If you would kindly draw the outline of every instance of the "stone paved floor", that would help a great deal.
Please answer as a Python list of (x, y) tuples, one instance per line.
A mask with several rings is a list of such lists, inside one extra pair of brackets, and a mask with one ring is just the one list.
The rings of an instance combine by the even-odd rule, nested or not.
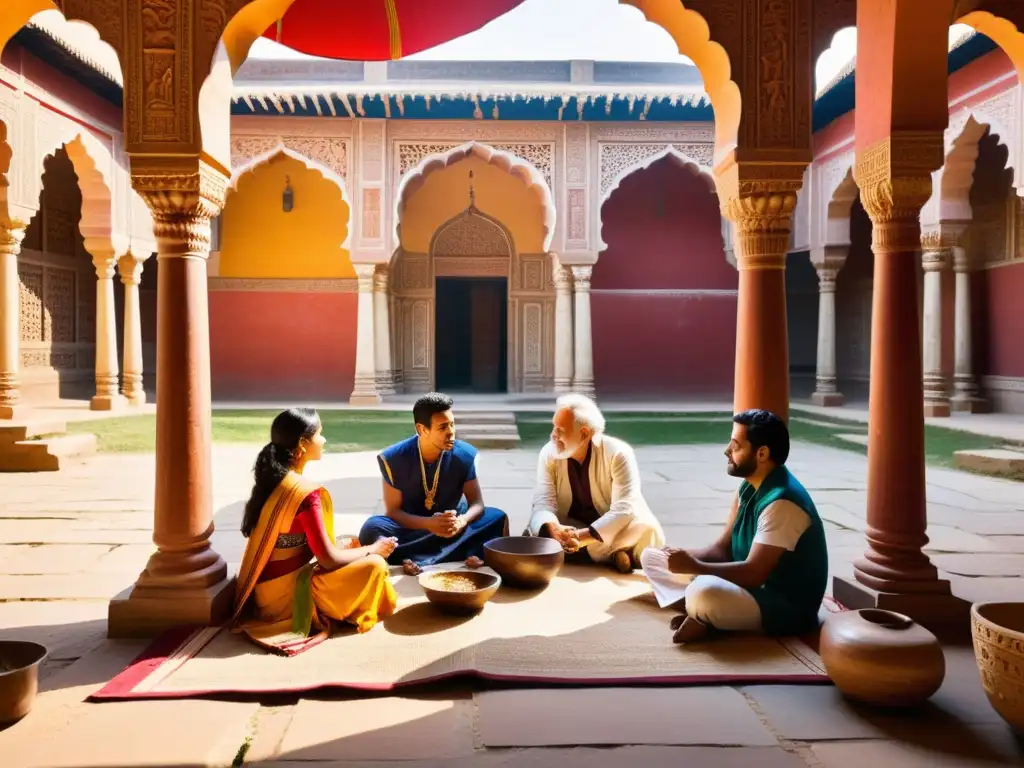
[[(1, 768), (87, 766), (228, 765), (249, 739), (248, 764), (290, 766), (328, 765), (637, 766), (956, 766), (1021, 764), (1024, 748), (986, 702), (969, 647), (948, 647), (946, 684), (922, 712), (891, 714), (850, 706), (830, 687), (773, 686), (602, 690), (483, 690), (453, 684), (427, 694), (392, 697), (317, 696), (259, 701), (168, 701), (85, 704), (82, 700), (131, 660), (146, 643), (104, 640), (107, 599), (131, 583), (149, 555), (154, 466), (152, 456), (104, 455), (54, 474), (0, 475), (0, 637), (38, 640), (51, 648), (36, 708), (26, 719), (0, 733)], [(961, 596), (969, 600), (1022, 599), (1024, 589), (1024, 496), (1022, 485), (945, 470), (929, 470), (930, 553)], [(709, 542), (719, 529), (736, 481), (725, 474), (720, 446), (639, 448), (646, 497), (664, 522), (670, 543), (694, 547)], [(827, 523), (833, 573), (846, 575), (863, 546), (865, 458), (856, 454), (797, 443), (790, 464), (812, 492)], [(379, 510), (379, 483), (373, 454), (332, 455), (309, 471), (330, 486), (340, 515), (339, 532), (355, 531), (365, 516)], [(244, 545), (237, 528), (256, 446), (216, 446), (216, 548), (234, 565)], [(516, 529), (525, 523), (535, 465), (532, 451), (483, 452), (480, 473), (488, 503), (506, 508)]]

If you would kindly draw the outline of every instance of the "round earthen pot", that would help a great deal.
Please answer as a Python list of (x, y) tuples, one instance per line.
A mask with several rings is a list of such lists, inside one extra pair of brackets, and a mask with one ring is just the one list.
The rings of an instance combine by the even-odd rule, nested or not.
[(942, 684), (945, 673), (945, 660), (939, 641), (932, 633), (904, 615), (880, 609), (866, 609), (832, 614), (827, 618), (821, 631), (820, 656), (831, 679), (843, 694), (851, 699), (879, 706), (902, 707), (918, 705), (934, 694)]
[(1024, 735), (1024, 602), (1008, 603), (974, 603), (971, 612), (973, 645), (983, 687), (992, 706), (1011, 727)]

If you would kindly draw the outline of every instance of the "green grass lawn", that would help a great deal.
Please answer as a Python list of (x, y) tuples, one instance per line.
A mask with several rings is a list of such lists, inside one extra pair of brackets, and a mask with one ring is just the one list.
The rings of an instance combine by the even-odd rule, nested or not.
[[(726, 445), (731, 427), (731, 416), (728, 412), (651, 413), (607, 412), (608, 432), (635, 445), (680, 445), (695, 444)], [(328, 452), (348, 452), (380, 449), (412, 434), (411, 414), (404, 412), (345, 410), (321, 410)], [(155, 446), (155, 415), (140, 415), (69, 423), (68, 432), (97, 434), (100, 451), (113, 453), (152, 452)], [(866, 454), (866, 447), (837, 438), (838, 433), (867, 433), (867, 424), (794, 410), (790, 428), (793, 439)], [(215, 442), (261, 444), (269, 441), (269, 426), (276, 412), (267, 410), (213, 410), (213, 438)], [(942, 427), (925, 426), (926, 455), (929, 465), (955, 467), (954, 453), (959, 450), (991, 448), (1003, 445), (1006, 441)], [(548, 439), (551, 427), (549, 415), (537, 412), (516, 413), (523, 448), (539, 448)], [(830, 426), (804, 423), (800, 418), (826, 423)]]

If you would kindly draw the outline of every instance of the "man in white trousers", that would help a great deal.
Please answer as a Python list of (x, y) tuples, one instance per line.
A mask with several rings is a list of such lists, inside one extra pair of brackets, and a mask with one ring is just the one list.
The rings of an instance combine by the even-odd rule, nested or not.
[(551, 439), (540, 452), (532, 511), (526, 535), (551, 537), (568, 553), (580, 553), (594, 563), (608, 564), (622, 573), (628, 573), (639, 567), (640, 554), (647, 548), (664, 546), (665, 539), (663, 530), (642, 496), (640, 475), (633, 449), (626, 443), (605, 434), (605, 418), (595, 403), (584, 395), (572, 394), (559, 397), (552, 421)]

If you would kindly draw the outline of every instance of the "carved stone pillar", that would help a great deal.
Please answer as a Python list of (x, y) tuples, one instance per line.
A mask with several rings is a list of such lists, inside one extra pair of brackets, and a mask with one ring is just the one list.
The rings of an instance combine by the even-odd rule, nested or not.
[(557, 258), (553, 258), (553, 278), (555, 289), (555, 356), (554, 389), (558, 394), (572, 391), (574, 366), (573, 319), (573, 276), (570, 269), (560, 264)]
[(214, 529), (212, 503), (210, 350), (206, 260), (209, 254), (211, 217), (223, 206), (226, 180), (220, 172), (200, 162), (174, 176), (162, 167), (152, 174), (140, 173), (133, 158), (133, 184), (152, 209), (159, 267), (157, 302), (156, 484), (153, 540), (157, 548), (129, 594), (121, 594), (110, 603), (108, 629), (110, 636), (149, 635), (177, 625), (211, 625), (223, 622), (231, 611), (235, 583), (228, 580), (226, 563), (209, 543)]
[(947, 376), (942, 365), (942, 327), (943, 323), (942, 300), (942, 289), (943, 277), (950, 267), (950, 249), (943, 246), (940, 233), (928, 233), (922, 237), (924, 281), (922, 302), (923, 308), (923, 388), (924, 416), (929, 417), (945, 417), (951, 415)]
[(377, 389), (375, 357), (374, 306), (373, 293), (375, 264), (354, 264), (358, 280), (357, 338), (354, 388), (350, 396), (350, 403), (354, 405), (373, 405), (382, 401)]
[(18, 377), (20, 358), (20, 282), (18, 270), (18, 255), (25, 232), (24, 224), (18, 220), (5, 224), (0, 223), (0, 419), (12, 419), (21, 414), (23, 407), (19, 406)]
[(119, 392), (119, 367), (117, 357), (116, 314), (113, 281), (117, 259), (109, 240), (86, 238), (85, 247), (92, 257), (97, 279), (96, 294), (95, 393), (90, 402), (90, 410), (108, 411), (116, 409), (125, 403)]
[(593, 357), (590, 294), (590, 282), (593, 266), (571, 266), (574, 284), (575, 307), (574, 370), (572, 388), (574, 392), (592, 397), (595, 393), (593, 370)]
[(844, 265), (849, 246), (827, 247), (812, 252), (811, 261), (817, 272), (819, 283), (819, 306), (816, 383), (816, 387), (811, 401), (818, 406), (834, 407), (843, 405), (844, 400), (843, 395), (838, 391), (836, 364), (836, 283), (838, 273)]
[(143, 405), (146, 401), (146, 396), (143, 386), (143, 359), (139, 287), (145, 258), (130, 252), (120, 258), (118, 262), (118, 270), (124, 290), (123, 355), (123, 377), (122, 394), (131, 405)]
[(984, 400), (979, 394), (979, 389), (973, 371), (971, 288), (970, 263), (967, 252), (962, 246), (953, 247), (953, 268), (955, 276), (955, 308), (954, 312), (955, 334), (954, 391), (951, 403), (952, 409), (959, 412), (982, 412), (988, 409)]
[(389, 316), (389, 296), (388, 291), (389, 269), (387, 264), (376, 265), (373, 277), (374, 348), (377, 392), (381, 395), (395, 395), (391, 356), (391, 340)]
[(889, 608), (930, 624), (964, 619), (963, 605), (952, 596), (949, 581), (938, 579), (937, 570), (923, 550), (927, 539), (922, 368), (917, 292), (921, 240), (919, 211), (931, 194), (930, 170), (942, 162), (942, 132), (934, 137), (908, 136), (888, 139), (858, 153), (856, 178), (863, 204), (873, 224), (874, 273), (867, 484), (867, 551), (854, 565), (854, 580), (836, 577), (833, 591), (837, 600), (854, 609), (869, 607)]
[(785, 261), (790, 239), (790, 221), (796, 202), (798, 181), (790, 185), (778, 184), (776, 189), (744, 197), (732, 197), (726, 204), (727, 215), (735, 224), (737, 265), (739, 272), (734, 403), (734, 412), (755, 408), (768, 409), (788, 422), (789, 398), (789, 375), (785, 280)]

